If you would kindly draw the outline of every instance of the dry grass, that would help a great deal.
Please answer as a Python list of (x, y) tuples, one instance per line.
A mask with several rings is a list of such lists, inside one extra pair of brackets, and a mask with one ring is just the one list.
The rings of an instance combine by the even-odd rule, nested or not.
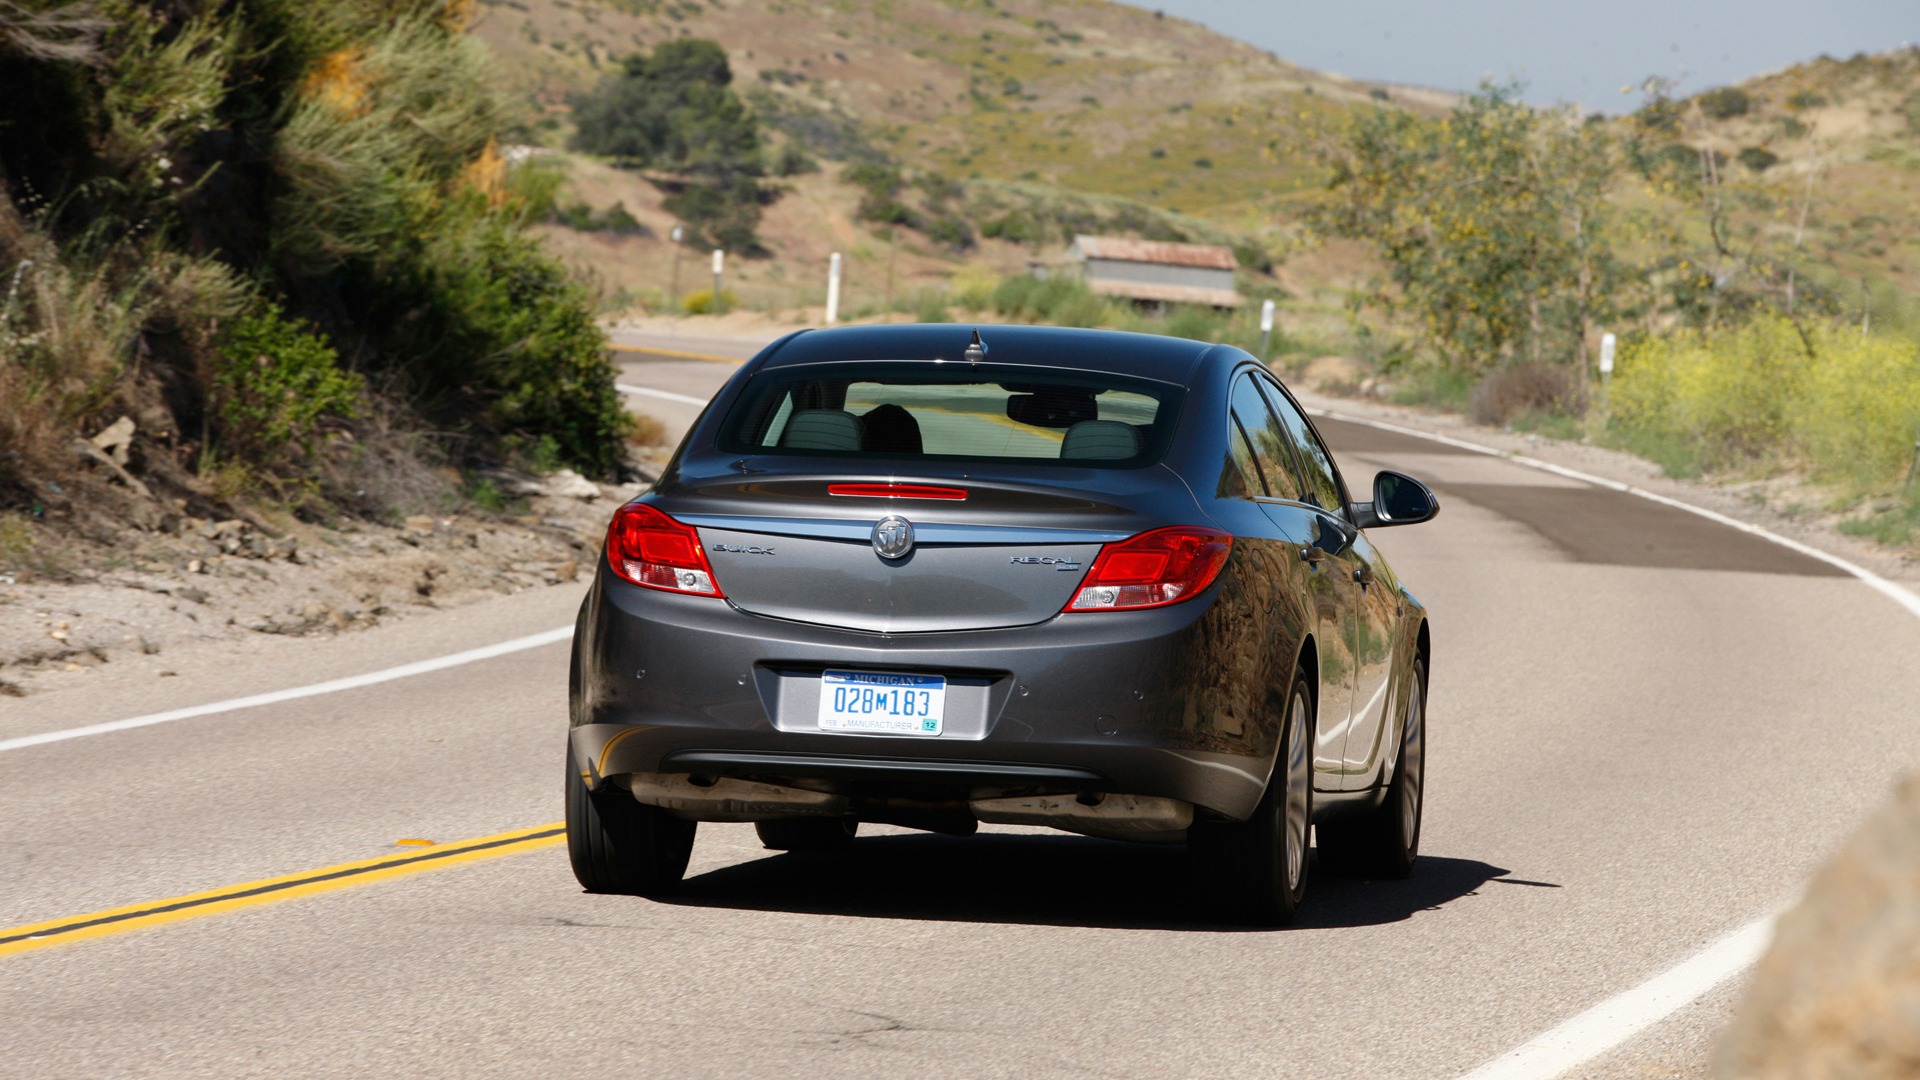
[(142, 304), (135, 291), (113, 286), (103, 265), (73, 268), (64, 263), (51, 240), (25, 219), (9, 199), (0, 195), (0, 262), (8, 271), (0, 290), (0, 400), (7, 404), (0, 412), (0, 484), (17, 488), (31, 475), (67, 473), (67, 441), (79, 421), (111, 398), (120, 387), (124, 365), (143, 317)]
[(652, 416), (644, 414), (635, 414), (634, 421), (628, 437), (631, 444), (644, 450), (659, 447), (666, 442), (666, 430), (663, 422)]

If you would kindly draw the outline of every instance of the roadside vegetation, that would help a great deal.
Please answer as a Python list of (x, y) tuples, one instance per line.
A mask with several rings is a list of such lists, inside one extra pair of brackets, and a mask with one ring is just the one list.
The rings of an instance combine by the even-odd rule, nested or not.
[[(1804, 145), (1796, 176), (1774, 150), (1729, 156), (1715, 125), (1759, 112), (1763, 100), (1738, 88), (1722, 88), (1682, 101), (1658, 80), (1647, 83), (1645, 107), (1620, 123), (1528, 108), (1506, 87), (1484, 87), (1443, 117), (1385, 109), (1356, 114), (1331, 133), (1322, 151), (1332, 175), (1314, 222), (1323, 233), (1369, 245), (1383, 270), (1352, 301), (1355, 325), (1405, 399), (1458, 407), (1481, 420), (1629, 448), (1679, 476), (1804, 477), (1824, 491), (1822, 511), (1847, 515), (1842, 527), (1890, 542), (1912, 543), (1920, 517), (1912, 477), (1920, 435), (1920, 332), (1907, 297), (1863, 279), (1850, 297), (1807, 241), (1810, 208), (1821, 196), (1819, 162)], [(1617, 373), (1603, 394), (1598, 368), (1599, 337), (1607, 330), (1619, 338)], [(1796, 121), (1771, 127), (1782, 151), (1811, 133)], [(1790, 115), (1816, 99), (1804, 89), (1779, 106)], [(1915, 86), (1918, 54), (1894, 56)]]
[(270, 505), (311, 517), (412, 514), (458, 497), (460, 467), (518, 459), (613, 475), (627, 428), (588, 294), (528, 235), (529, 174), (503, 160), (497, 141), (512, 117), (492, 88), (486, 49), (465, 33), (472, 5), (458, 0), (357, 0), (328, 4), (28, 0), (0, 5), (0, 415), (0, 511), (27, 522), (121, 502), (110, 514), (150, 524), (181, 511), (219, 517), (244, 504)]

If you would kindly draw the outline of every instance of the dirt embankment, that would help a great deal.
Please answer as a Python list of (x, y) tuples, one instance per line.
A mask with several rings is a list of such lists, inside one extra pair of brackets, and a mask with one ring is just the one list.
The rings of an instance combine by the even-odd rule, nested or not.
[(113, 545), (77, 551), (60, 565), (36, 573), (0, 568), (0, 699), (56, 690), (92, 668), (135, 661), (165, 677), (168, 655), (205, 643), (254, 635), (333, 635), (497, 595), (553, 586), (592, 574), (611, 510), (645, 487), (600, 485), (566, 471), (544, 478), (502, 473), (497, 484), (510, 500), (502, 510), (414, 516), (395, 526), (359, 522), (331, 528), (292, 523), (276, 528), (261, 520), (214, 520), (169, 515), (143, 528), (129, 524)]
[(1720, 1047), (1715, 1075), (1736, 1080), (1796, 1080), (1809, 1077), (1892, 1078), (1920, 1076), (1920, 818), (1920, 773), (1901, 781), (1892, 799), (1868, 820), (1817, 875), (1803, 901), (1780, 920), (1773, 945), (1754, 971), (1752, 985)]

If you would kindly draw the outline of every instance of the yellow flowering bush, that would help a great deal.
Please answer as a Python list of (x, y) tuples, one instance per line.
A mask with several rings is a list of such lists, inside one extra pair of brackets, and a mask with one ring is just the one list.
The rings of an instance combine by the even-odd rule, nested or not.
[(1886, 486), (1903, 478), (1920, 422), (1920, 343), (1902, 338), (1864, 334), (1856, 327), (1806, 324), (1807, 339), (1784, 317), (1767, 313), (1729, 330), (1683, 330), (1626, 342), (1610, 393), (1611, 421), (1631, 445), (1650, 443), (1684, 447), (1696, 467), (1719, 470), (1755, 464), (1805, 464), (1821, 478), (1858, 492)]

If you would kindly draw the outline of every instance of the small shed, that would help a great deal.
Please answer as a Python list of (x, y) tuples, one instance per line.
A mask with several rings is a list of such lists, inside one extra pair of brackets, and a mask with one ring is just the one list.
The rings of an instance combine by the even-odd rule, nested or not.
[(1080, 266), (1085, 283), (1097, 294), (1119, 297), (1147, 304), (1185, 303), (1232, 309), (1243, 302), (1235, 287), (1236, 258), (1229, 247), (1079, 235), (1068, 250), (1068, 257)]

